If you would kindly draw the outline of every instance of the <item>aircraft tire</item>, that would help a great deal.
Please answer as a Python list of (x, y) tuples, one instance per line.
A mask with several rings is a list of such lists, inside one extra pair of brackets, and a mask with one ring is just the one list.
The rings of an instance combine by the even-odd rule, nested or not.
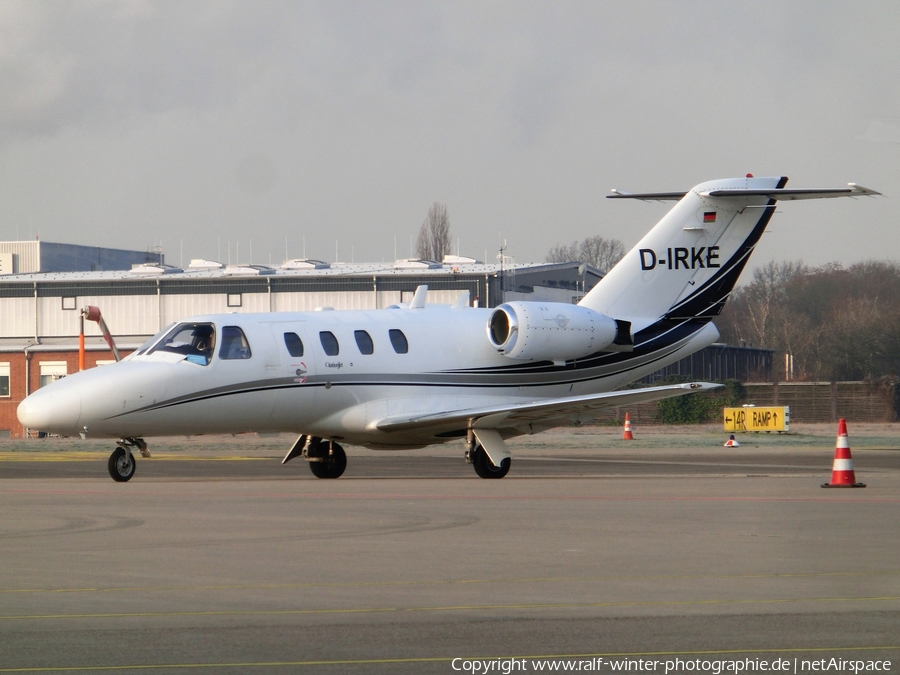
[(128, 482), (133, 476), (136, 469), (136, 462), (133, 456), (129, 457), (130, 453), (127, 453), (123, 448), (119, 447), (111, 453), (108, 463), (108, 468), (110, 475), (114, 481), (121, 482)]
[(511, 459), (508, 457), (502, 461), (499, 467), (493, 465), (482, 447), (478, 446), (475, 452), (473, 460), (473, 468), (478, 476), (485, 479), (497, 479), (505, 477), (511, 468)]
[[(332, 479), (340, 477), (346, 469), (347, 462), (346, 455), (342, 447), (335, 442), (321, 441), (308, 450), (308, 457), (321, 457), (323, 461), (317, 462), (309, 462), (309, 466), (311, 471), (317, 478)], [(331, 446), (331, 452), (329, 455), (329, 446)]]

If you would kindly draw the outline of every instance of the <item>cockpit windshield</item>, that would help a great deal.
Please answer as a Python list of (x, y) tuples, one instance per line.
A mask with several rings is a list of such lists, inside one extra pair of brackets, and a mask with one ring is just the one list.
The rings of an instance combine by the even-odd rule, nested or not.
[(186, 361), (201, 365), (208, 365), (214, 352), (216, 338), (215, 327), (210, 323), (182, 323), (177, 325), (147, 353), (151, 354), (157, 352), (167, 352), (184, 355)]
[(134, 352), (125, 358), (127, 359), (144, 354), (151, 347), (165, 335), (170, 331), (174, 324), (170, 324), (160, 331), (144, 343)]

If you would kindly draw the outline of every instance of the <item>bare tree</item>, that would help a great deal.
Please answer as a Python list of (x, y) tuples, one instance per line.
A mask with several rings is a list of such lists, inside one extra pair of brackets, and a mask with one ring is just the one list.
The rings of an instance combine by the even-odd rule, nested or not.
[(604, 272), (612, 268), (625, 254), (624, 244), (616, 239), (607, 239), (598, 235), (584, 239), (580, 242), (574, 242), (570, 245), (558, 244), (554, 245), (545, 257), (545, 262), (553, 263), (566, 262), (583, 262), (591, 265)]
[(776, 327), (771, 319), (777, 308), (787, 303), (787, 291), (789, 282), (799, 275), (809, 274), (809, 270), (803, 265), (802, 261), (777, 263), (772, 261), (754, 270), (752, 282), (734, 293), (733, 309), (740, 307), (739, 315), (742, 320), (738, 323), (736, 333), (739, 338), (760, 347), (776, 348)]
[(605, 273), (623, 258), (625, 254), (624, 244), (616, 239), (607, 239), (598, 235), (584, 239), (579, 246), (579, 260), (589, 264)]
[(568, 246), (558, 243), (552, 247), (545, 257), (545, 262), (552, 263), (558, 263), (579, 261), (578, 242), (574, 242)]
[(823, 342), (823, 375), (834, 380), (853, 380), (872, 378), (891, 373), (885, 370), (885, 366), (889, 367), (890, 353), (889, 345), (894, 341), (890, 339), (891, 329), (896, 330), (896, 322), (879, 304), (876, 298), (861, 298), (835, 307), (829, 319), (829, 328)]
[(900, 375), (900, 265), (891, 262), (867, 261), (844, 269), (838, 262), (811, 269), (798, 262), (770, 263), (756, 270), (751, 283), (737, 290), (716, 324), (722, 328), (723, 338), (734, 342), (748, 341), (756, 346), (770, 348), (792, 355), (796, 379), (858, 379)]
[(441, 261), (445, 255), (450, 252), (451, 242), (449, 217), (446, 205), (435, 202), (429, 210), (428, 214), (421, 226), (417, 242), (417, 254), (419, 258), (428, 260)]

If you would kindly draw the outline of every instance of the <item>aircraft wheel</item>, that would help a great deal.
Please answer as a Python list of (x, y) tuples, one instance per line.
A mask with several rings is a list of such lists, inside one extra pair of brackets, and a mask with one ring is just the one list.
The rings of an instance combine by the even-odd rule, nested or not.
[(481, 446), (478, 446), (475, 451), (472, 464), (477, 475), (482, 478), (489, 479), (497, 479), (502, 478), (509, 472), (511, 465), (511, 459), (507, 457), (501, 463), (499, 467), (494, 466)]
[(329, 478), (333, 479), (341, 476), (345, 470), (347, 462), (346, 455), (342, 447), (338, 444), (332, 441), (321, 441), (308, 449), (307, 456), (313, 458), (322, 458), (322, 461), (313, 461), (309, 462), (310, 471), (318, 478)]
[(111, 453), (108, 463), (108, 469), (111, 476), (116, 482), (126, 482), (132, 478), (136, 469), (136, 462), (133, 456), (122, 448), (119, 447)]

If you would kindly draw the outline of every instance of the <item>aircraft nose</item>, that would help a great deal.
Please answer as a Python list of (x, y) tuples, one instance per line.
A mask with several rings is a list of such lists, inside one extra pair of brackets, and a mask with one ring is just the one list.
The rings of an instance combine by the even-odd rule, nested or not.
[(81, 395), (69, 388), (60, 385), (59, 389), (55, 384), (35, 392), (24, 399), (17, 408), (17, 417), (21, 424), (29, 429), (54, 433), (71, 434), (79, 431), (77, 426), (81, 412)]

